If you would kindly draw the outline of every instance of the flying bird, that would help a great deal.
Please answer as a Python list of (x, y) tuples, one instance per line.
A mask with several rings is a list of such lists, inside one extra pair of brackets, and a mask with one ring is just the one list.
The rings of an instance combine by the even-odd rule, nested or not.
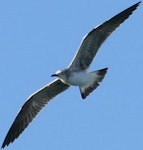
[(58, 78), (56, 79), (30, 96), (26, 102), (24, 104), (18, 113), (5, 138), (1, 148), (3, 148), (13, 142), (25, 129), (43, 107), (53, 98), (59, 94), (66, 90), (71, 86), (78, 86), (80, 90), (81, 96), (84, 99), (94, 90), (99, 86), (99, 84), (103, 79), (106, 73), (108, 68), (106, 68), (99, 70), (91, 72), (87, 71), (97, 52), (101, 45), (112, 32), (122, 23), (127, 19), (138, 6), (141, 2), (141, 1), (126, 9), (113, 17), (102, 24), (98, 26), (91, 31), (84, 37), (80, 46), (78, 50), (73, 59), (67, 68), (56, 72), (56, 73), (51, 76)]

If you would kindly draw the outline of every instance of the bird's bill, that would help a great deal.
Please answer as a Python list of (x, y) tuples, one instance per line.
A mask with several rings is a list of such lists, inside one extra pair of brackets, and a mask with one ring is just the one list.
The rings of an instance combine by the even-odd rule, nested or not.
[(57, 77), (59, 75), (55, 74), (52, 74), (51, 77)]

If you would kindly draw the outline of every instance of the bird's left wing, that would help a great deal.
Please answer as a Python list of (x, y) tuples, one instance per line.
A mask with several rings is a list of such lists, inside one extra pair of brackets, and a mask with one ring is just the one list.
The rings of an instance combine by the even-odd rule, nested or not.
[(29, 98), (25, 103), (20, 110), (11, 127), (8, 132), (2, 145), (2, 149), (3, 148), (6, 146), (7, 146), (17, 138), (24, 130), (34, 118), (43, 107), (54, 97), (65, 90), (70, 86), (63, 83), (58, 79), (57, 79), (55, 80), (35, 93), (29, 97)]
[(139, 2), (137, 3), (123, 11), (107, 21), (102, 24), (94, 29), (85, 36), (81, 44), (79, 49), (76, 54), (69, 66), (69, 68), (74, 69), (81, 70), (85, 70), (88, 68), (96, 54), (98, 50), (101, 45), (112, 32), (122, 23), (128, 18), (141, 2)]

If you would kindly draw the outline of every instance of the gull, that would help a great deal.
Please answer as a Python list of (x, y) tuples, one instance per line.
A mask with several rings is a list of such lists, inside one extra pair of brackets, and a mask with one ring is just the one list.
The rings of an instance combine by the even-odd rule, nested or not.
[(73, 59), (67, 68), (56, 72), (56, 73), (51, 76), (53, 77), (57, 77), (57, 79), (56, 79), (39, 90), (31, 95), (21, 108), (17, 115), (6, 136), (2, 145), (2, 149), (3, 148), (11, 143), (17, 138), (19, 137), (19, 136), (29, 124), (36, 116), (41, 109), (53, 98), (59, 94), (66, 90), (71, 86), (78, 86), (80, 90), (81, 96), (84, 99), (94, 90), (98, 87), (99, 84), (103, 79), (106, 73), (108, 68), (106, 68), (99, 70), (91, 72), (87, 71), (97, 52), (101, 45), (112, 32), (122, 23), (127, 19), (138, 6), (141, 2), (141, 1), (137, 3), (126, 9), (100, 25), (95, 28), (84, 37), (80, 46), (78, 50)]

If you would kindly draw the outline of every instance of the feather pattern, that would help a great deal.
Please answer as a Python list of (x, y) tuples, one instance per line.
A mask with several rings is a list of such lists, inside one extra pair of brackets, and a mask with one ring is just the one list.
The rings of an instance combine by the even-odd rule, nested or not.
[(27, 101), (25, 103), (20, 110), (11, 127), (8, 132), (2, 146), (3, 149), (6, 145), (9, 145), (9, 143), (14, 141), (24, 130), (35, 117), (42, 108), (54, 97), (62, 92), (68, 88), (70, 86), (63, 83), (58, 79), (57, 79), (55, 80), (44, 87), (29, 97)]
[(69, 68), (79, 69), (82, 70), (86, 70), (90, 65), (93, 59), (101, 45), (112, 32), (122, 23), (128, 18), (141, 2), (139, 2), (134, 5), (123, 11), (107, 21), (102, 24), (98, 26), (90, 32), (84, 37), (82, 42), (75, 56), (69, 66)]

